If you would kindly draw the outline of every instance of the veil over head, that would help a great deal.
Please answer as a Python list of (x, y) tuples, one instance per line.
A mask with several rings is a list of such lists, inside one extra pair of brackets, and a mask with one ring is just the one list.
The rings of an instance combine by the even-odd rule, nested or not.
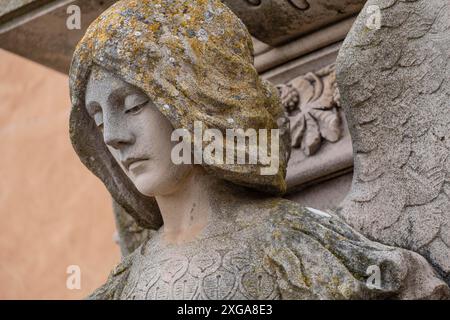
[(220, 178), (265, 192), (277, 194), (284, 192), (286, 188), (285, 178), (289, 146), (287, 125), (283, 120), (283, 110), (275, 88), (261, 79), (253, 65), (253, 49), (251, 37), (243, 23), (219, 0), (122, 0), (114, 4), (92, 23), (75, 50), (70, 71), (70, 83), (72, 106), (70, 125), (70, 134), (73, 146), (84, 164), (104, 182), (114, 199), (144, 227), (155, 229), (161, 225), (162, 219), (154, 199), (140, 194), (109, 152), (99, 131), (85, 109), (85, 91), (91, 71), (94, 66), (100, 66), (115, 74), (125, 81), (143, 90), (175, 128), (186, 128), (193, 133), (194, 121), (201, 121), (204, 128), (218, 129), (224, 133), (228, 128), (253, 129), (280, 129), (279, 169), (276, 175), (260, 175), (261, 164), (203, 164), (206, 170)]

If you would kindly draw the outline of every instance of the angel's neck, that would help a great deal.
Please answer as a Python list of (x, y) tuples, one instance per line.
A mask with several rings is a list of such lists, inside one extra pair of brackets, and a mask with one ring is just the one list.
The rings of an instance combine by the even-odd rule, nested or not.
[(206, 173), (201, 167), (195, 167), (189, 175), (177, 189), (177, 190), (169, 195), (161, 196), (156, 197), (162, 216), (164, 223), (162, 230), (164, 238), (168, 243), (179, 244), (194, 240), (204, 229), (210, 221), (213, 214), (210, 202), (211, 195), (214, 191), (214, 186), (220, 182)]

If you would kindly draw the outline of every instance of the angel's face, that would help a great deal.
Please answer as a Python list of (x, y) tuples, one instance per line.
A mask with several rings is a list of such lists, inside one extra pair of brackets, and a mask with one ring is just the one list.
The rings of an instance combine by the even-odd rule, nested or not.
[(93, 69), (87, 85), (85, 102), (88, 113), (94, 120), (97, 126), (102, 133), (104, 141), (113, 156), (140, 192), (145, 195), (150, 196), (166, 195), (175, 191), (177, 187), (190, 172), (192, 166), (183, 164), (175, 165), (171, 160), (171, 151), (174, 144), (171, 140), (173, 128), (170, 122), (157, 108), (144, 92), (138, 88), (122, 80), (115, 75), (102, 68), (98, 67)]

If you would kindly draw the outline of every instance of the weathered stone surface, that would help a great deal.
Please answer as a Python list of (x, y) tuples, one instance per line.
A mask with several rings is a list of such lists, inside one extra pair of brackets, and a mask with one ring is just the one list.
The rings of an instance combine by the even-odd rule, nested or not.
[(371, 238), (387, 244), (409, 248), (426, 256), (448, 281), (450, 273), (450, 245), (448, 235), (450, 216), (449, 184), (450, 172), (450, 101), (450, 5), (447, 0), (391, 1), (371, 0), (365, 6), (374, 5), (381, 9), (381, 29), (371, 29), (366, 26), (369, 16), (364, 8), (345, 41), (337, 61), (338, 82), (342, 101), (352, 134), (355, 160), (354, 180), (352, 191), (343, 203), (340, 212), (346, 221)]
[(4, 0), (0, 2), (0, 23), (11, 19), (15, 16), (22, 14), (28, 10), (32, 7), (35, 7), (42, 4), (46, 1), (34, 0), (16, 0), (14, 1)]
[[(348, 32), (352, 26), (356, 17), (354, 16), (313, 32), (282, 45), (275, 47), (266, 47), (261, 51), (255, 51), (255, 68), (261, 73), (269, 71), (270, 72), (277, 67), (283, 66), (285, 63), (290, 64), (293, 60), (319, 50), (336, 43), (343, 41)], [(254, 48), (261, 50), (261, 48), (256, 47)]]
[(352, 182), (352, 171), (344, 174), (340, 173), (336, 176), (331, 175), (313, 183), (305, 183), (299, 187), (297, 186), (294, 191), (285, 195), (284, 198), (294, 201), (306, 207), (312, 207), (324, 211), (335, 210), (337, 207), (344, 199), (350, 190)]
[(358, 13), (364, 4), (365, 0), (223, 0), (243, 21), (247, 26), (251, 34), (260, 40), (270, 45), (275, 46), (294, 38), (338, 21), (357, 13)]

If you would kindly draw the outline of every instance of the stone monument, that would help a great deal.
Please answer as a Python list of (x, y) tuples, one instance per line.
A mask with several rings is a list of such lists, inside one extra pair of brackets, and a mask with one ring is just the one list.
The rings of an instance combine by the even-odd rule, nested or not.
[[(244, 24), (220, 0), (153, 0), (131, 1), (116, 2), (93, 22), (75, 50), (70, 73), (72, 108), (70, 127), (71, 140), (83, 163), (103, 181), (116, 202), (117, 210), (130, 216), (121, 220), (126, 225), (139, 225), (139, 239), (132, 237), (124, 241), (129, 252), (111, 274), (107, 282), (89, 297), (93, 299), (439, 299), (450, 297), (448, 285), (427, 261), (418, 253), (372, 241), (356, 231), (335, 214), (307, 208), (279, 196), (286, 190), (285, 176), (290, 147), (302, 145), (306, 152), (315, 153), (319, 144), (300, 125), (323, 115), (326, 129), (319, 131), (321, 137), (332, 141), (338, 138), (338, 117), (333, 109), (340, 99), (336, 87), (325, 90), (334, 94), (310, 96), (307, 102), (326, 100), (331, 107), (319, 111), (320, 104), (307, 106), (302, 100), (303, 112), (298, 112), (295, 138), (292, 142), (283, 105), (300, 98), (288, 87), (279, 86), (282, 100), (274, 86), (260, 78), (253, 64), (252, 40)], [(172, 136), (175, 129), (183, 129), (195, 137), (196, 123), (223, 135), (228, 129), (255, 129), (257, 140), (278, 145), (266, 155), (277, 158), (275, 173), (262, 174), (268, 163), (260, 160), (250, 163), (214, 161), (221, 150), (205, 151), (210, 145), (203, 141), (194, 147), (192, 158), (196, 159), (198, 149), (205, 158), (197, 163), (173, 163), (173, 153), (177, 145)], [(341, 98), (351, 107), (346, 111), (357, 118), (361, 95), (344, 87), (358, 82), (351, 79), (345, 60), (356, 36), (350, 36), (337, 69), (343, 84)], [(253, 153), (251, 139), (244, 139), (243, 153), (250, 159)], [(370, 282), (367, 270), (378, 270), (380, 281)], [(312, 73), (304, 78), (322, 87), (324, 82)], [(351, 127), (355, 145), (361, 141), (359, 127)], [(277, 129), (280, 135), (262, 139), (263, 132)], [(390, 122), (370, 122), (381, 131)], [(350, 205), (343, 204), (343, 217), (350, 217)], [(333, 76), (335, 69), (326, 69), (319, 77)], [(389, 199), (381, 198), (379, 203), (389, 206)], [(429, 93), (441, 92), (445, 86), (439, 86)], [(428, 119), (438, 119), (432, 108)], [(351, 195), (358, 191), (356, 180)], [(404, 153), (392, 150), (393, 157)], [(390, 109), (397, 117), (402, 112)], [(371, 213), (361, 210), (361, 216)], [(395, 184), (395, 178), (386, 182)]]

